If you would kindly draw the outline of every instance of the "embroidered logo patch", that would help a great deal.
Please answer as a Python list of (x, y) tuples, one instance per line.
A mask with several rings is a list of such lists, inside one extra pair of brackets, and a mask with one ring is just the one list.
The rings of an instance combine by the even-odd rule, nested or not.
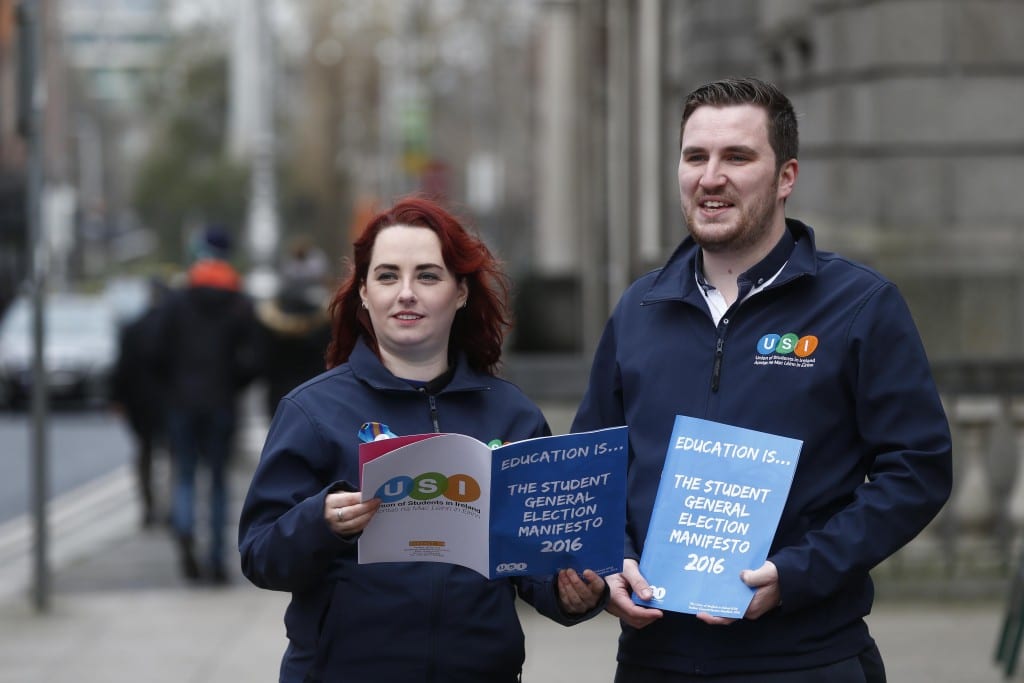
[(794, 367), (812, 367), (816, 364), (813, 355), (818, 347), (819, 341), (817, 337), (813, 335), (800, 336), (795, 333), (776, 334), (770, 333), (762, 336), (758, 341), (756, 347), (757, 355), (753, 364), (760, 366), (772, 365)]

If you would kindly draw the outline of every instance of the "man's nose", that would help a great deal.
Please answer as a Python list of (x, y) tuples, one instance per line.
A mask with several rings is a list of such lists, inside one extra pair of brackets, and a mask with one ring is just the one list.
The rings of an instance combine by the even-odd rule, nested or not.
[(725, 176), (721, 169), (720, 164), (712, 160), (707, 163), (700, 178), (700, 185), (704, 188), (719, 187), (725, 183)]

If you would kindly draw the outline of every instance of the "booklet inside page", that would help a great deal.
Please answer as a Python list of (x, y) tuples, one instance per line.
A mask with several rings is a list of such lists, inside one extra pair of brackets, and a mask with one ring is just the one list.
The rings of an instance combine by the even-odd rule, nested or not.
[[(492, 448), (470, 437), (456, 434), (417, 435), (372, 442), (361, 446), (363, 499), (380, 497), (382, 504), (359, 539), (359, 563), (415, 561), (448, 562), (468, 567), (487, 577), (550, 574), (564, 568), (591, 569), (603, 576), (621, 570), (625, 516), (625, 477), (628, 447), (626, 426), (588, 432), (535, 438)], [(389, 441), (397, 447), (388, 452)]]
[(418, 561), (445, 562), (466, 566), (488, 577), (490, 501), (491, 448), (471, 437), (458, 434), (441, 434), (402, 446), (363, 464), (363, 497), (380, 497), (382, 504), (360, 537), (358, 551), (360, 563)]

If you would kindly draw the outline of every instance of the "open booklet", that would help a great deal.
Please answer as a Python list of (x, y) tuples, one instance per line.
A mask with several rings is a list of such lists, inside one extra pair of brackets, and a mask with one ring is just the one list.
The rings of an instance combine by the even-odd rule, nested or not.
[(798, 440), (686, 416), (676, 417), (640, 562), (640, 572), (652, 587), (653, 600), (643, 602), (634, 592), (633, 599), (636, 604), (679, 612), (742, 618), (755, 592), (738, 577), (743, 569), (758, 569), (766, 560), (791, 484), (803, 442)]
[(628, 448), (626, 426), (594, 431), (536, 438), (492, 447), (462, 434), (422, 434), (374, 441), (360, 445), (361, 485), (364, 500), (376, 497), (383, 501), (358, 541), (359, 563), (419, 561), (445, 562), (465, 566), (488, 578), (549, 574), (563, 568), (590, 569), (602, 576), (621, 571), (625, 517), (625, 479)]

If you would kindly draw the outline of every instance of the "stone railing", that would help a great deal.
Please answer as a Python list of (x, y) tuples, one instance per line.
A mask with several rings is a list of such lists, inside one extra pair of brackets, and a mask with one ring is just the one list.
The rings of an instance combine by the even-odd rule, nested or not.
[(951, 597), (1000, 596), (1006, 591), (1008, 579), (1020, 560), (1024, 512), (1024, 359), (939, 361), (932, 364), (950, 421), (954, 448), (954, 484), (951, 498), (941, 513), (919, 537), (874, 572), (880, 584), (904, 592), (939, 590)]

